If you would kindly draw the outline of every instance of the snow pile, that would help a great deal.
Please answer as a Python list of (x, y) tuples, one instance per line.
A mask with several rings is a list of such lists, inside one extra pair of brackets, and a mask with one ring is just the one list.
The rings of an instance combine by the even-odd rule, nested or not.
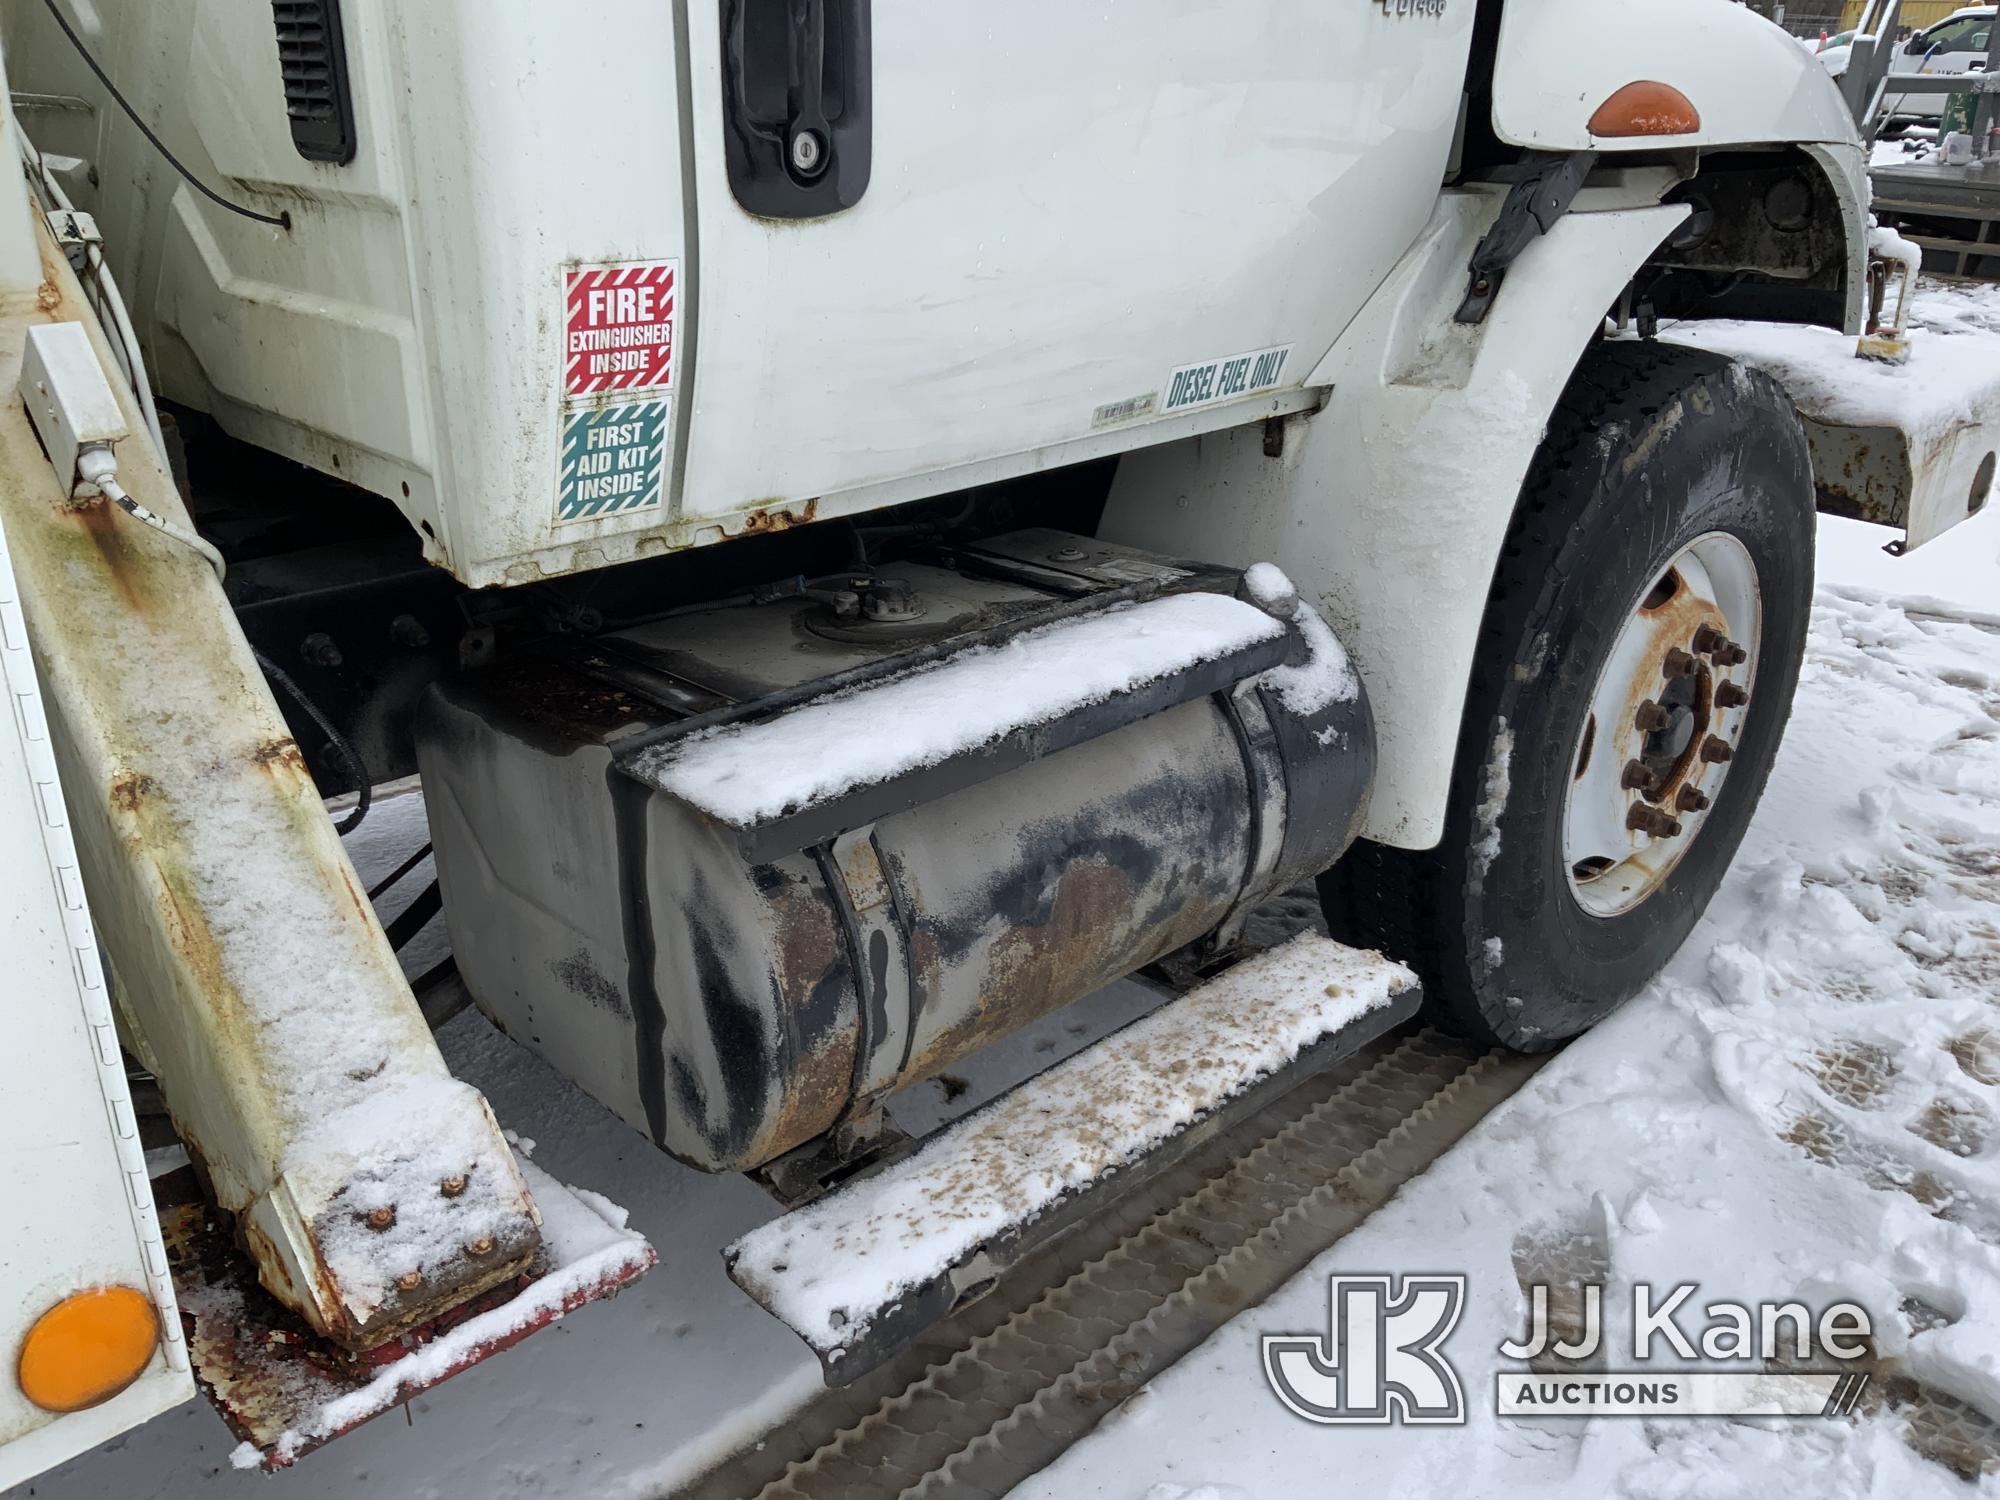
[(835, 1358), (906, 1292), (937, 1275), (1007, 1228), (1030, 1222), (1067, 1195), (1120, 1167), (1288, 1062), (1308, 1046), (1386, 1004), (1416, 982), (1405, 967), (1306, 933), (1242, 964), (1016, 1089), (938, 1137), (909, 1159), (742, 1237), (729, 1251), (733, 1276), (814, 1346)]
[(1159, 598), (1028, 631), (1002, 645), (974, 648), (898, 677), (820, 698), (761, 722), (720, 728), (648, 750), (631, 767), (642, 779), (733, 827), (751, 826), (985, 747), (1022, 728), (1045, 723), (1279, 636), (1284, 627), (1254, 606), (1218, 594), (1195, 592)]
[(1893, 229), (1874, 223), (1871, 218), (1869, 234), (1869, 250), (1871, 255), (1887, 260), (1906, 268), (1911, 273), (1921, 271), (1922, 255), (1920, 247)]
[[(1226, 1493), (1321, 1494), (1336, 1460), (1343, 1493), (1762, 1498), (1773, 1489), (1839, 1496), (1945, 1496), (2000, 1491), (2000, 628), (1989, 622), (2000, 588), (2000, 521), (1985, 515), (1943, 545), (1895, 562), (1880, 555), (1880, 529), (1824, 521), (1823, 571), (1897, 573), (1921, 591), (1911, 598), (1837, 581), (1819, 593), (1795, 715), (1760, 813), (1717, 900), (1664, 976), (1623, 1012), (1561, 1054), (1454, 1151), (1260, 1309), (1235, 1321), (1018, 1494), (1048, 1496)], [(1499, 1420), (1493, 1410), (1500, 1342), (1526, 1327), (1526, 1284), (1604, 1282), (1608, 1367), (1630, 1369), (1631, 1286), (1701, 1283), (1684, 1326), (1700, 1327), (1709, 1300), (1857, 1300), (1871, 1312), (1877, 1361), (1854, 1421)], [(1466, 1312), (1444, 1348), (1465, 1382), (1467, 1426), (1309, 1428), (1282, 1407), (1262, 1378), (1261, 1335), (1327, 1329), (1329, 1273), (1464, 1272)]]

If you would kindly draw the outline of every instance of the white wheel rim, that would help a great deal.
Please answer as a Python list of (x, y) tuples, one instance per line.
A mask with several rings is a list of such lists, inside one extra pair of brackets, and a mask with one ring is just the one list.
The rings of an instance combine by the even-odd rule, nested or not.
[(1761, 642), (1761, 605), (1754, 562), (1740, 541), (1725, 533), (1711, 531), (1683, 547), (1625, 610), (1569, 762), (1571, 780), (1564, 807), (1563, 847), (1570, 892), (1588, 914), (1609, 918), (1636, 907), (1661, 886), (1693, 844), (1720, 793), (1740, 737), (1755, 682)]

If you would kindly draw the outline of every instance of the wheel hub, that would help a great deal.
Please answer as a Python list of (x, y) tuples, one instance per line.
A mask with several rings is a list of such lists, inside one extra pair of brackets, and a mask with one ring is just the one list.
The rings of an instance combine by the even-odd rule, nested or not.
[(1563, 831), (1571, 892), (1587, 912), (1613, 916), (1635, 907), (1662, 884), (1699, 834), (1702, 817), (1718, 796), (1742, 729), (1762, 633), (1755, 566), (1740, 541), (1717, 531), (1683, 547), (1619, 622), (1576, 747)]

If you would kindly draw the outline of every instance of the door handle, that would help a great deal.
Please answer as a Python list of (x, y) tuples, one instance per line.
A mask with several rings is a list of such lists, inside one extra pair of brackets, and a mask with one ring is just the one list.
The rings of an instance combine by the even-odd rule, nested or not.
[(870, 0), (721, 0), (725, 154), (732, 193), (743, 208), (760, 216), (787, 219), (822, 217), (854, 206), (865, 192), (872, 169), (872, 53)]

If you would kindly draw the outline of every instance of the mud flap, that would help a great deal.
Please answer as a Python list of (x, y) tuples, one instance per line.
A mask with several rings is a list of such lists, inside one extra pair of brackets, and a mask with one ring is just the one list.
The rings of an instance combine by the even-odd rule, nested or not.
[(991, 1288), (1009, 1268), (1177, 1162), (1206, 1140), (1414, 1015), (1421, 997), (1414, 974), (1384, 957), (1307, 933), (1228, 970), (951, 1125), (884, 1169), (748, 1233), (724, 1251), (730, 1277), (815, 1349), (830, 1384), (845, 1385), (896, 1354), (933, 1323)]

